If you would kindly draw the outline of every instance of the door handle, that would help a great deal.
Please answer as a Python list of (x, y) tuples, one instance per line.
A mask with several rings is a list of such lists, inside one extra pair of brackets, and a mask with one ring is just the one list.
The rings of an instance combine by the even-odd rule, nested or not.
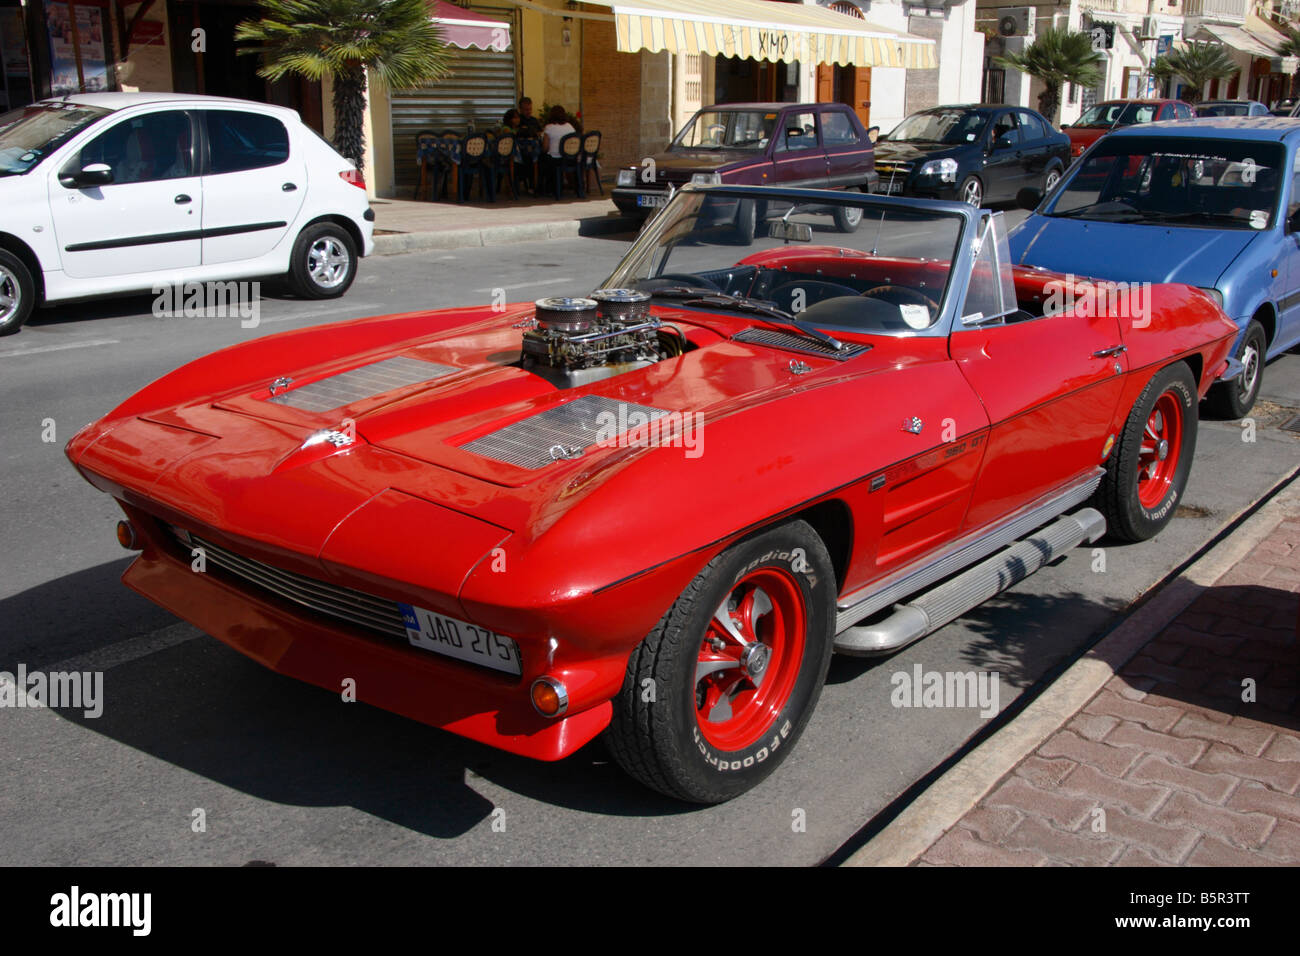
[(189, 204), (192, 200), (190, 196), (186, 194), (178, 194), (174, 199), (174, 203), (179, 204)]
[(282, 185), (282, 191), (286, 192), (290, 192), (294, 191), (298, 188), (295, 183), (291, 182), (287, 182)]
[(1118, 355), (1127, 351), (1127, 347), (1123, 345), (1119, 345), (1096, 351), (1092, 353), (1093, 357), (1098, 358), (1105, 358)]

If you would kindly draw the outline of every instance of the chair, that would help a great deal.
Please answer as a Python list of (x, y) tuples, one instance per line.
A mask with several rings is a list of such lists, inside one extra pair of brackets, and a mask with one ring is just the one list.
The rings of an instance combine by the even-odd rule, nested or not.
[(518, 136), (516, 140), (516, 147), (525, 176), (525, 182), (530, 192), (535, 196), (538, 192), (540, 183), (539, 168), (542, 150), (541, 142), (539, 138), (531, 136)]
[(497, 183), (509, 182), (514, 199), (519, 200), (515, 171), (518, 154), (516, 146), (516, 136), (512, 133), (503, 133), (496, 140), (492, 156), (491, 171), (493, 182), (493, 190), (495, 194)]
[(467, 135), (461, 142), (459, 176), (459, 197), (462, 202), (470, 198), (475, 178), (479, 181), (481, 200), (494, 201), (495, 197), (491, 175), (491, 157), (487, 135), (480, 133)]
[(431, 189), (437, 154), (437, 138), (432, 131), (424, 130), (415, 135), (416, 151), (416, 159), (419, 169), (419, 181), (414, 192), (413, 199), (418, 200), (423, 192), (431, 201), (436, 193)]
[(561, 199), (565, 173), (573, 173), (575, 193), (578, 198), (585, 198), (585, 190), (582, 179), (582, 143), (580, 134), (574, 132), (561, 138), (559, 147), (560, 155), (558, 159), (552, 158), (554, 181), (554, 196), (557, 201)]
[(598, 191), (603, 195), (598, 158), (602, 135), (600, 131), (590, 131), (583, 135), (580, 161), (582, 170), (583, 188), (584, 194), (587, 190), (587, 177), (594, 170)]

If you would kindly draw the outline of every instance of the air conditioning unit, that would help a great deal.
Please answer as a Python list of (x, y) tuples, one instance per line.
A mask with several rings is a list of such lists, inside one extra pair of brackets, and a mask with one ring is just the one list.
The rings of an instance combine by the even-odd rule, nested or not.
[(998, 33), (1004, 37), (1024, 37), (1031, 40), (1035, 34), (1035, 7), (1005, 7), (998, 9)]
[(1149, 16), (1143, 18), (1140, 39), (1152, 39), (1157, 37), (1159, 32), (1159, 21), (1154, 17)]

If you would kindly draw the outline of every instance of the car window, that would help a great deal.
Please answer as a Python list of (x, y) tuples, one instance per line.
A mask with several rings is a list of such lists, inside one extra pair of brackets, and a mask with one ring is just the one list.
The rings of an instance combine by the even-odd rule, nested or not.
[(1047, 133), (1041, 120), (1033, 114), (1025, 111), (1019, 111), (1017, 114), (1022, 132), (1022, 141), (1028, 143), (1040, 140), (1046, 137)]
[(185, 111), (172, 110), (145, 114), (115, 124), (81, 149), (79, 159), (81, 169), (92, 164), (106, 164), (112, 169), (114, 185), (162, 180), (190, 176), (193, 172), (191, 128), (189, 115)]
[(983, 132), (988, 122), (988, 114), (983, 112), (952, 109), (939, 109), (910, 115), (888, 135), (887, 140), (894, 142), (934, 142), (953, 145), (975, 142)]
[(702, 110), (693, 117), (678, 134), (670, 149), (740, 149), (758, 151), (766, 148), (778, 118), (778, 112), (767, 110)]
[(808, 113), (788, 113), (785, 117), (777, 146), (778, 150), (796, 151), (816, 148), (818, 144), (815, 115), (809, 111)]
[(1016, 126), (1015, 118), (1013, 113), (1007, 112), (998, 116), (994, 123), (992, 133), (992, 141), (996, 143), (1004, 138), (1009, 140), (1012, 145), (1017, 145), (1020, 141), (1020, 135)]
[(1192, 115), (1190, 107), (1180, 104), (1174, 104), (1175, 119), (1191, 119)]
[(209, 143), (211, 174), (221, 174), (273, 166), (287, 161), (289, 154), (289, 142), (287, 130), (279, 120), (263, 114), (213, 110), (205, 112), (205, 121)]
[(109, 111), (103, 109), (56, 102), (35, 104), (0, 115), (0, 176), (22, 174), (33, 168), (74, 136), (90, 125), (109, 115)]
[(820, 114), (823, 142), (825, 146), (833, 146), (858, 143), (858, 135), (846, 113), (838, 111), (824, 111)]

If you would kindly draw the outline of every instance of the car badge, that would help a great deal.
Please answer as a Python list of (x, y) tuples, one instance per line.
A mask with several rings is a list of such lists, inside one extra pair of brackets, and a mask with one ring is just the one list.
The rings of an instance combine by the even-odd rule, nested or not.
[(276, 395), (279, 390), (286, 388), (292, 383), (293, 379), (285, 375), (274, 380), (271, 384), (269, 390), (272, 396)]
[(806, 374), (811, 371), (811, 366), (804, 362), (797, 360), (792, 360), (789, 364), (789, 369), (792, 374), (797, 375), (801, 375)]
[(306, 448), (325, 443), (331, 444), (337, 448), (342, 448), (355, 443), (355, 437), (347, 432), (333, 429), (324, 429), (312, 433), (304, 442), (302, 447)]
[(923, 428), (923, 422), (919, 417), (913, 416), (904, 420), (902, 428), (905, 431), (912, 434), (920, 434)]

